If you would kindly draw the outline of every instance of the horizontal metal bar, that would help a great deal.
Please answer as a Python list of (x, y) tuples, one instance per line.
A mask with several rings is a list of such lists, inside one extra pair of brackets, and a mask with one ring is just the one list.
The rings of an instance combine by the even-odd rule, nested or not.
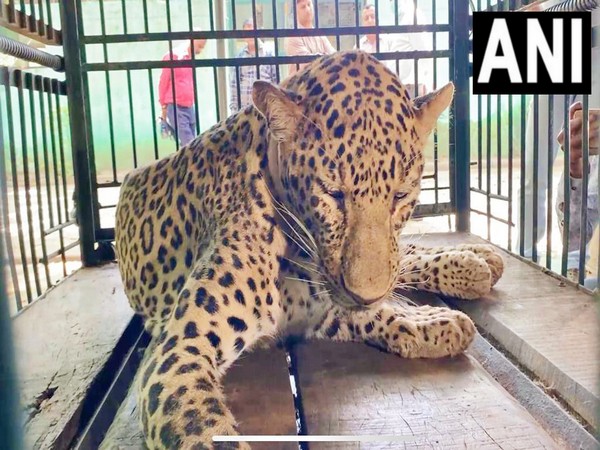
[[(31, 90), (62, 95), (67, 95), (67, 87), (66, 82), (55, 79), (31, 74), (20, 69), (6, 68), (2, 69), (3, 76), (0, 79), (0, 85), (6, 85), (19, 88), (20, 87)], [(35, 78), (36, 82), (32, 85), (31, 78)], [(39, 78), (41, 78), (41, 83), (40, 85)]]
[(314, 36), (331, 36), (365, 34), (383, 34), (429, 32), (450, 32), (450, 24), (429, 25), (404, 25), (374, 26), (357, 26), (322, 28), (274, 29), (240, 30), (190, 31), (151, 33), (142, 33), (99, 35), (92, 35), (83, 37), (82, 44), (106, 44), (176, 40), (207, 39), (228, 39), (267, 38), (301, 37)]
[(102, 183), (97, 183), (96, 186), (96, 188), (100, 189), (101, 188), (109, 188), (120, 187), (122, 184), (122, 182), (114, 181), (110, 182)]
[(493, 199), (505, 201), (509, 201), (510, 199), (509, 197), (502, 195), (492, 193), (479, 188), (471, 187), (471, 192), (473, 192), (487, 196), (488, 196)]
[(40, 20), (35, 20), (30, 16), (10, 5), (0, 4), (0, 27), (8, 29), (19, 34), (35, 40), (46, 45), (62, 45), (62, 35), (61, 31), (56, 29)]
[(449, 203), (426, 204), (420, 204), (416, 207), (414, 212), (412, 216), (414, 218), (427, 217), (445, 215), (452, 214), (456, 212), (452, 204), (453, 203)]
[[(144, 61), (122, 62), (89, 63), (83, 64), (82, 69), (88, 72), (118, 70), (134, 70), (168, 68), (193, 67), (220, 67), (268, 65), (287, 64), (300, 64), (307, 63), (317, 58), (319, 55), (307, 55), (303, 56), (289, 56), (242, 58), (204, 59), (165, 61)], [(372, 53), (378, 60), (394, 60), (432, 58), (448, 58), (452, 55), (450, 50), (444, 50), (442, 51), (418, 51), (400, 52)]]
[(48, 254), (46, 258), (42, 258), (38, 261), (43, 264), (48, 264), (50, 260), (64, 254), (71, 249), (76, 247), (79, 246), (79, 240), (73, 242), (58, 250), (52, 253)]
[(72, 220), (69, 220), (69, 221), (62, 223), (48, 229), (44, 230), (44, 235), (47, 236), (51, 234), (73, 225), (76, 225), (76, 221)]
[(26, 45), (20, 42), (4, 36), (0, 36), (0, 53), (6, 54), (26, 61), (33, 62), (60, 72), (64, 70), (64, 59), (60, 56), (51, 54)]
[(441, 186), (435, 187), (429, 187), (421, 188), (421, 192), (434, 191), (450, 190), (450, 187), (448, 186)]
[(471, 208), (471, 212), (479, 214), (507, 225), (510, 226), (515, 226), (515, 224), (503, 218), (498, 217), (490, 213), (484, 212)]

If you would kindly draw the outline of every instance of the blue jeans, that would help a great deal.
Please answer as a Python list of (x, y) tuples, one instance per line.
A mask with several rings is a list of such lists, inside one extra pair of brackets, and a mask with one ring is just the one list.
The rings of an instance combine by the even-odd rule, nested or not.
[[(167, 104), (167, 117), (169, 124), (176, 132), (178, 134), (180, 146), (184, 146), (196, 137), (196, 129), (195, 110), (193, 106), (189, 107), (177, 106), (173, 104)], [(175, 121), (175, 111), (177, 115)]]

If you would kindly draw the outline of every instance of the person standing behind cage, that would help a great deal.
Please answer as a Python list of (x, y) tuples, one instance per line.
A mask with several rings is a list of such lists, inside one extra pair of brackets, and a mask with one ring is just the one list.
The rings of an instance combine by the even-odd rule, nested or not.
[[(162, 71), (158, 87), (159, 101), (161, 108), (161, 120), (169, 126), (178, 136), (180, 146), (185, 146), (196, 136), (195, 96), (193, 73), (194, 67), (181, 67), (173, 68), (165, 67)], [(203, 50), (206, 44), (206, 39), (195, 39), (191, 43), (182, 45), (165, 54), (162, 61), (175, 61), (192, 60), (192, 51), (198, 56)]]
[[(589, 103), (589, 108), (596, 111), (589, 113), (589, 139), (588, 182), (587, 191), (583, 185), (583, 138), (582, 134), (583, 122), (582, 106), (580, 96), (576, 97), (577, 102), (571, 105), (569, 112), (569, 180), (570, 184), (569, 199), (569, 214), (567, 276), (570, 280), (577, 282), (579, 278), (580, 245), (582, 234), (586, 244), (586, 253), (584, 257), (587, 262), (590, 257), (589, 244), (595, 229), (599, 226), (600, 208), (598, 193), (599, 186), (598, 173), (600, 146), (600, 78), (598, 74), (600, 67), (600, 47), (594, 47), (592, 53), (592, 94), (588, 97)], [(566, 173), (562, 173), (558, 187), (556, 205), (556, 211), (559, 221), (558, 223), (562, 238), (565, 219), (565, 209), (564, 186)], [(593, 268), (593, 277), (584, 276), (586, 288), (594, 289), (598, 287), (597, 268)], [(591, 20), (594, 27), (600, 24), (600, 10), (595, 10)], [(557, 142), (562, 150), (565, 144), (564, 127), (558, 135)], [(586, 223), (581, 223), (581, 218), (584, 194), (586, 198)]]
[[(245, 107), (252, 104), (252, 88), (254, 81), (258, 79), (277, 84), (277, 73), (275, 65), (263, 65), (259, 66), (259, 74), (255, 65), (232, 68), (230, 75), (230, 111), (232, 114)], [(254, 57), (258, 54), (259, 57), (274, 57), (273, 49), (267, 48), (266, 44), (259, 39), (255, 42), (254, 37), (245, 39), (246, 44), (236, 56), (238, 58), (247, 58)], [(244, 20), (243, 27), (244, 30), (255, 30), (253, 19)], [(258, 53), (255, 45), (258, 44)]]
[[(396, 73), (403, 84), (413, 96), (424, 95), (428, 90), (428, 84), (431, 72), (431, 64), (429, 60), (420, 61), (418, 65), (418, 81), (415, 75), (415, 61), (411, 59), (400, 59), (397, 64), (395, 60), (384, 60), (383, 62), (392, 72)], [(394, 35), (379, 35), (379, 52), (383, 53), (390, 52), (409, 52), (423, 50), (432, 51), (432, 43), (427, 41), (425, 33), (402, 33)], [(415, 12), (412, 0), (398, 0), (398, 25), (413, 25)], [(368, 4), (362, 9), (361, 18), (363, 26), (376, 26), (376, 9), (374, 4)], [(377, 53), (377, 34), (367, 34), (360, 39), (359, 44), (360, 49), (370, 53)], [(417, 9), (417, 16), (419, 19), (420, 13)], [(418, 88), (415, 87), (418, 82)]]
[[(286, 38), (284, 43), (285, 51), (288, 56), (321, 55), (336, 53), (336, 50), (326, 36), (304, 36), (302, 37), (294, 37)], [(298, 29), (313, 29), (314, 9), (313, 0), (291, 0), (296, 2), (296, 12)], [(289, 64), (289, 76), (307, 64)]]
[[(361, 38), (356, 48), (371, 53), (386, 53), (398, 51), (395, 45), (395, 40), (390, 36), (386, 34), (379, 34), (379, 50), (377, 47), (377, 34), (366, 34)], [(374, 4), (368, 4), (361, 10), (361, 22), (362, 26), (369, 27), (376, 26), (376, 10)], [(397, 73), (395, 60), (384, 60), (382, 61), (393, 73)]]
[[(523, 245), (523, 257), (532, 258), (533, 254), (533, 247), (537, 245), (545, 234), (550, 231), (546, 230), (547, 217), (546, 210), (548, 183), (548, 171), (555, 161), (558, 151), (562, 144), (551, 136), (551, 140), (547, 139), (551, 130), (555, 137), (564, 126), (565, 102), (571, 106), (582, 98), (572, 95), (567, 96), (559, 95), (552, 96), (540, 95), (538, 99), (538, 108), (535, 112), (533, 98), (529, 103), (525, 133), (525, 175), (525, 187), (524, 191), (519, 190), (517, 195), (524, 204), (525, 217), (517, 217), (517, 227), (518, 233), (516, 247), (518, 253)], [(592, 94), (589, 98), (591, 107), (595, 108), (599, 106), (600, 98), (600, 80), (596, 73), (600, 66), (600, 48), (594, 47), (592, 54)], [(569, 278), (576, 281), (578, 261), (579, 237), (573, 243), (569, 242), (569, 269), (567, 273)], [(596, 9), (592, 13), (592, 27), (600, 26), (600, 10)], [(534, 237), (533, 202), (537, 198), (537, 233)], [(558, 202), (562, 201), (563, 192), (564, 174), (562, 174), (557, 194)], [(537, 187), (533, 182), (533, 173), (537, 166)], [(538, 155), (534, 159), (534, 148), (537, 139)], [(534, 136), (536, 117), (537, 112), (537, 138)], [(559, 219), (562, 220), (562, 213), (559, 213)], [(525, 233), (519, 233), (522, 227)], [(538, 9), (529, 9), (533, 11)]]

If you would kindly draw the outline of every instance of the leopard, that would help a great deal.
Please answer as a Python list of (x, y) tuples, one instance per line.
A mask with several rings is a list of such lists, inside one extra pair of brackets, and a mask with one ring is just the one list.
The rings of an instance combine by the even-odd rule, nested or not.
[(213, 442), (214, 436), (239, 436), (238, 425), (226, 402), (221, 382), (229, 366), (265, 340), (279, 341), (290, 338), (361, 342), (407, 359), (451, 357), (465, 352), (476, 335), (475, 325), (467, 315), (457, 309), (409, 302), (400, 293), (410, 288), (471, 301), (487, 295), (503, 274), (503, 257), (494, 246), (483, 244), (426, 248), (400, 236), (418, 201), (424, 166), (424, 147), (440, 116), (454, 100), (454, 86), (451, 82), (421, 97), (412, 97), (396, 75), (369, 53), (353, 49), (319, 57), (277, 85), (257, 79), (253, 84), (252, 104), (215, 125), (172, 154), (128, 173), (123, 179), (116, 212), (115, 241), (120, 273), (131, 306), (153, 337), (152, 349), (140, 366), (137, 387), (141, 426), (148, 449), (250, 448), (248, 442)]

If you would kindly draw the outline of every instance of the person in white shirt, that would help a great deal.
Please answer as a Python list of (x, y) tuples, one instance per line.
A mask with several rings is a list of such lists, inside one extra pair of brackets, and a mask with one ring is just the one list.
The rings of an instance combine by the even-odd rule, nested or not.
[[(423, 95), (428, 91), (427, 84), (429, 73), (429, 64), (422, 62), (419, 63), (419, 71), (418, 88), (415, 87), (416, 81), (414, 69), (415, 65), (414, 59), (402, 59), (397, 62), (394, 60), (383, 60), (383, 62), (392, 72), (396, 73), (401, 81), (407, 88), (411, 95)], [(432, 50), (432, 48), (428, 48), (421, 34), (423, 33), (401, 33), (403, 34), (391, 35), (383, 34), (379, 35), (379, 53), (402, 52), (408, 52), (420, 50)], [(369, 34), (364, 36), (360, 39), (358, 48), (370, 53), (377, 53), (377, 34)], [(362, 9), (361, 17), (363, 26), (375, 26), (377, 12), (373, 4), (368, 4)], [(406, 25), (411, 25), (413, 15), (406, 12), (399, 17), (399, 24)], [(403, 2), (400, 0), (399, 5)]]
[[(377, 47), (377, 34), (369, 34), (362, 37), (359, 42), (358, 48), (369, 53), (385, 53), (397, 51), (394, 47), (394, 40), (389, 35), (383, 34), (379, 34), (379, 50)], [(361, 14), (361, 21), (363, 26), (376, 26), (376, 13), (375, 6), (371, 4), (364, 7)], [(382, 61), (392, 72), (396, 73), (396, 60), (384, 60)]]
[[(337, 51), (326, 36), (305, 36), (303, 37), (294, 37), (286, 38), (284, 43), (286, 54), (289, 56), (312, 55), (322, 55), (335, 53)], [(295, 0), (296, 4), (296, 8), (297, 24), (299, 29), (309, 29), (313, 28), (314, 12), (314, 8), (312, 0)], [(289, 64), (289, 76), (307, 64)]]

